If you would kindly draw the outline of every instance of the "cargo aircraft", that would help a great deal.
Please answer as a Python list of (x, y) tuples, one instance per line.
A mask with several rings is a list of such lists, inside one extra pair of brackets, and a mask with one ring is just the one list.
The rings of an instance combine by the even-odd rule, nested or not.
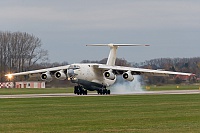
[(59, 80), (70, 80), (71, 82), (76, 84), (74, 87), (74, 94), (81, 95), (87, 95), (87, 90), (92, 91), (97, 91), (98, 94), (102, 95), (111, 93), (109, 89), (107, 89), (107, 88), (115, 83), (117, 75), (121, 75), (124, 80), (130, 81), (130, 82), (134, 80), (134, 75), (140, 75), (159, 76), (180, 75), (184, 75), (191, 76), (195, 74), (190, 73), (174, 72), (170, 71), (156, 70), (139, 68), (129, 67), (119, 66), (115, 66), (117, 48), (123, 46), (148, 46), (150, 45), (134, 44), (90, 44), (85, 46), (108, 46), (110, 47), (110, 51), (107, 62), (106, 64), (86, 63), (77, 63), (69, 65), (49, 68), (30, 71), (15, 73), (4, 75), (10, 78), (13, 76), (22, 76), (20, 75), (28, 76), (39, 75), (42, 80), (50, 82), (53, 78), (54, 77)]

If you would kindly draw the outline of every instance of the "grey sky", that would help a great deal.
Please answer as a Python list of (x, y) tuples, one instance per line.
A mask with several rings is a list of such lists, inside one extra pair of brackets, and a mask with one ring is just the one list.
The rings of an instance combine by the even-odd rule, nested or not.
[(70, 63), (79, 62), (84, 59), (95, 60), (99, 60), (108, 56), (109, 48), (105, 47), (86, 47), (85, 44), (100, 43), (131, 43), (150, 44), (150, 47), (121, 47), (118, 51), (118, 57), (126, 59), (131, 62), (141, 62), (150, 59), (164, 57), (195, 57), (200, 56), (200, 0), (139, 0), (57, 0), (36, 0), (32, 1), (24, 0), (8, 0), (4, 1), (0, 1), (0, 30), (13, 32), (18, 31), (27, 32), (41, 38), (43, 44), (43, 48), (49, 51), (50, 62), (58, 61), (59, 62), (67, 61)]

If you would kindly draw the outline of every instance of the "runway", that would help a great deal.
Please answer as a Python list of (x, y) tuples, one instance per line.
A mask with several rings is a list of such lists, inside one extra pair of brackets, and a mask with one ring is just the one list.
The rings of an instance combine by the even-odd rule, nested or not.
[(136, 92), (123, 94), (119, 94), (103, 95), (99, 95), (96, 93), (88, 93), (88, 95), (76, 95), (72, 93), (62, 93), (46, 94), (25, 94), (9, 95), (0, 95), (0, 99), (13, 98), (37, 98), (54, 97), (75, 97), (80, 96), (78, 97), (83, 96), (83, 97), (90, 96), (109, 96), (126, 95), (157, 95), (174, 94), (200, 94), (200, 90), (168, 90), (170, 91), (166, 90), (168, 91), (146, 91)]

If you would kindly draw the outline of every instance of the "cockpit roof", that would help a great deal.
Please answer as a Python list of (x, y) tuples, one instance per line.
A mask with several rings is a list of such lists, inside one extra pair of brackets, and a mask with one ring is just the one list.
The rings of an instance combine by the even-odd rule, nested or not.
[(69, 69), (80, 69), (80, 66), (76, 64), (71, 64), (69, 67)]

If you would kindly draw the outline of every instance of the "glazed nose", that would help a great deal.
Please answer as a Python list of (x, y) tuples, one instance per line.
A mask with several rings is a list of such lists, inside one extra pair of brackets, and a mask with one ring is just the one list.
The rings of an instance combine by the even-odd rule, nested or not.
[(74, 70), (72, 69), (68, 69), (67, 74), (69, 78), (71, 78), (75, 76)]

